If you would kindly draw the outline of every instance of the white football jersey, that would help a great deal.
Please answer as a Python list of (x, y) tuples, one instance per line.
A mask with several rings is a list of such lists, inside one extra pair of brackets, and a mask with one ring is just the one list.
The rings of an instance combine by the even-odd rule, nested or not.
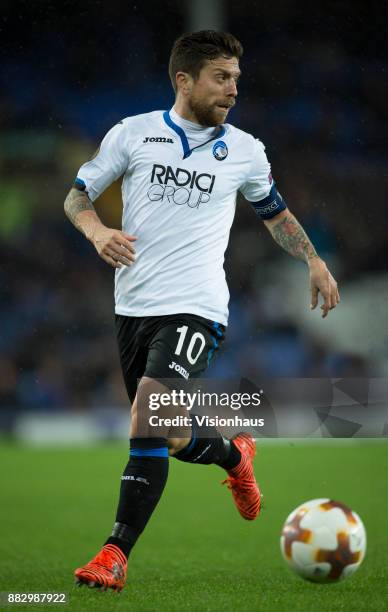
[(203, 128), (182, 119), (173, 110), (158, 111), (126, 118), (113, 127), (104, 138), (97, 155), (81, 167), (76, 180), (93, 202), (114, 181), (122, 175), (123, 231), (139, 237), (135, 244), (136, 260), (133, 265), (115, 270), (115, 311), (119, 314), (136, 317), (191, 313), (227, 325), (229, 295), (223, 267), (224, 257), (235, 212), (236, 196), (239, 190), (252, 202), (260, 217), (270, 218), (286, 207), (275, 198), (275, 190), (263, 144), (252, 136), (228, 124), (214, 128)]

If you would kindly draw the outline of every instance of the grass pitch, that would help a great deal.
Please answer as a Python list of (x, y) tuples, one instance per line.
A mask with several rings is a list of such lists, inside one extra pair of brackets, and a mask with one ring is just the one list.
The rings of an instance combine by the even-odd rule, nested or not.
[[(113, 522), (121, 472), (127, 457), (126, 443), (81, 449), (36, 449), (6, 444), (0, 445), (1, 477), (1, 530), (0, 591), (27, 592), (67, 592), (69, 600), (66, 610), (192, 611), (279, 611), (388, 610), (388, 480), (388, 441), (344, 441), (328, 440), (319, 443), (307, 442), (259, 443), (256, 473), (265, 496), (265, 507), (257, 522), (246, 522), (240, 518), (231, 500), (230, 491), (219, 485), (224, 473), (216, 466), (194, 466), (170, 460), (170, 477), (163, 496), (146, 530), (131, 555), (127, 585), (121, 594), (74, 587), (72, 575), (74, 568), (87, 562), (97, 551), (110, 531)], [(307, 499), (326, 496), (342, 501), (359, 513), (365, 524), (368, 538), (367, 555), (359, 571), (347, 581), (331, 585), (317, 585), (306, 582), (289, 571), (279, 553), (279, 533), (283, 522), (290, 511)], [(18, 609), (30, 609), (36, 606), (28, 605)]]

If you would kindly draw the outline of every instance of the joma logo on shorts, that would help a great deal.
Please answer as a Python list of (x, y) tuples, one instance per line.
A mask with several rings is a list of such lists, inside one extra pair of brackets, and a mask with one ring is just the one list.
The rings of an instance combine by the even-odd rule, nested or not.
[(189, 374), (186, 369), (181, 366), (175, 362), (173, 361), (169, 366), (170, 369), (173, 369), (180, 374), (186, 379), (190, 378), (189, 377)]
[(164, 137), (145, 137), (145, 140), (144, 138), (143, 143), (151, 142), (166, 143), (170, 143), (172, 144), (174, 142), (173, 139)]

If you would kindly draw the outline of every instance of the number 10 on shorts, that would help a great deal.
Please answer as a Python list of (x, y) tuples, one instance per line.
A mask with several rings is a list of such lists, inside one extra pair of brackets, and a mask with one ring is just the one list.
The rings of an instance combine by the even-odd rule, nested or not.
[[(187, 360), (193, 365), (196, 363), (206, 344), (205, 338), (203, 334), (199, 332), (195, 332), (191, 337), (190, 341), (188, 344), (186, 351)], [(178, 327), (176, 331), (179, 335), (179, 339), (175, 351), (175, 355), (181, 355), (182, 349), (185, 342), (186, 337), (188, 330), (188, 325), (183, 325), (185, 326)]]

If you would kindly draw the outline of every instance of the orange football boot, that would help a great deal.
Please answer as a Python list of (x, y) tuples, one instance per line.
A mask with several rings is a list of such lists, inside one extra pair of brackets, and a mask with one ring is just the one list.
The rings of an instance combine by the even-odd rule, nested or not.
[(261, 506), (261, 493), (255, 478), (253, 470), (253, 459), (256, 453), (256, 443), (253, 437), (247, 432), (242, 432), (233, 437), (231, 440), (241, 452), (241, 461), (236, 467), (228, 471), (228, 478), (221, 484), (227, 484), (228, 488), (232, 491), (234, 502), (241, 516), (247, 520), (254, 520), (259, 515)]
[(110, 588), (117, 591), (121, 591), (125, 585), (127, 568), (127, 560), (123, 552), (117, 546), (110, 544), (106, 544), (92, 560), (84, 566), (75, 570), (76, 584), (80, 585), (85, 584), (91, 587), (101, 588), (103, 590)]

